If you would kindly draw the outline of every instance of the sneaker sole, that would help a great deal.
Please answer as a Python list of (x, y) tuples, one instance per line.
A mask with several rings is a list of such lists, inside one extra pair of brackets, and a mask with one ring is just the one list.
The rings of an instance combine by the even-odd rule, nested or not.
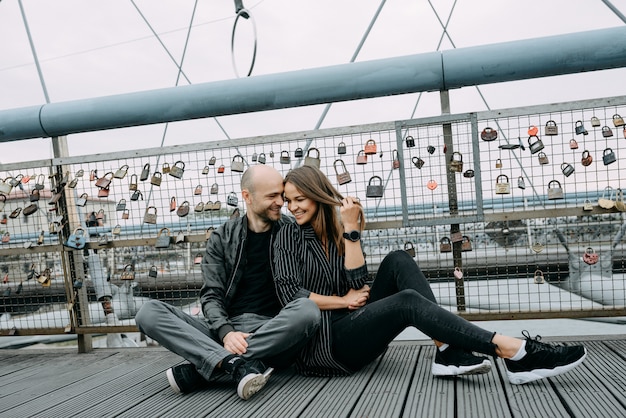
[(240, 398), (244, 400), (247, 400), (262, 389), (268, 381), (270, 376), (273, 371), (273, 368), (269, 368), (262, 374), (250, 374), (245, 376), (239, 383), (237, 387), (237, 393)]
[(169, 383), (174, 392), (178, 393), (182, 393), (181, 389), (178, 386), (175, 379), (174, 378), (172, 368), (170, 368), (166, 370), (166, 375)]
[(553, 369), (537, 369), (526, 372), (518, 372), (514, 373), (507, 370), (507, 375), (511, 384), (519, 385), (531, 382), (545, 378), (557, 376), (567, 372), (575, 368), (583, 362), (587, 355), (587, 351), (585, 347), (584, 355), (581, 358), (574, 362), (566, 365), (556, 367)]
[(447, 366), (435, 363), (432, 364), (431, 371), (434, 376), (454, 376), (465, 375), (482, 374), (487, 373), (491, 371), (491, 363), (489, 360), (485, 359), (482, 363), (474, 365), (468, 366)]

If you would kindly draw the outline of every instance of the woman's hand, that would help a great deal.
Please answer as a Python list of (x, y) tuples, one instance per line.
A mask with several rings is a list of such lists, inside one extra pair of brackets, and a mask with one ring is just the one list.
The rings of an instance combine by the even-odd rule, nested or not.
[(369, 298), (370, 294), (370, 289), (368, 285), (364, 285), (361, 289), (350, 289), (347, 294), (341, 298), (346, 302), (348, 310), (354, 310), (358, 309), (366, 304)]
[(346, 231), (355, 230), (360, 230), (360, 220), (363, 214), (363, 210), (358, 198), (354, 197), (348, 196), (341, 201), (340, 213), (342, 222)]

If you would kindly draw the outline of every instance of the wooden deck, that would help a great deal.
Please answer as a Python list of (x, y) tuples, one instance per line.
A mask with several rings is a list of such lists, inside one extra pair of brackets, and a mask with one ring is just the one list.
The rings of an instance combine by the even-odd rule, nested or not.
[(169, 367), (182, 361), (180, 357), (160, 348), (97, 349), (87, 354), (79, 354), (73, 349), (32, 349), (0, 351), (0, 417), (229, 417), (542, 417), (626, 417), (626, 335), (603, 337), (589, 337), (559, 338), (557, 342), (566, 344), (581, 342), (586, 345), (589, 354), (583, 365), (568, 374), (521, 386), (510, 385), (506, 377), (503, 363), (497, 359), (495, 369), (484, 375), (445, 379), (432, 377), (430, 367), (434, 354), (434, 345), (424, 341), (399, 341), (392, 344), (385, 355), (358, 374), (343, 378), (309, 378), (300, 376), (289, 370), (274, 374), (264, 389), (248, 401), (239, 400), (231, 383), (216, 383), (210, 388), (187, 395), (175, 394), (168, 385), (164, 372)]

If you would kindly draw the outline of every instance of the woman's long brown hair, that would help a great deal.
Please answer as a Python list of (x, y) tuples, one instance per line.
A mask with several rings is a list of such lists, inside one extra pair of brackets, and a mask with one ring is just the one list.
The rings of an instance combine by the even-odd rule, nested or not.
[[(310, 222), (316, 234), (323, 244), (327, 245), (328, 238), (333, 241), (338, 249), (340, 256), (344, 251), (343, 235), (344, 229), (341, 223), (339, 214), (336, 208), (341, 205), (343, 197), (330, 182), (324, 173), (314, 167), (306, 165), (293, 169), (286, 175), (284, 182), (293, 184), (299, 191), (304, 196), (314, 201), (318, 204), (318, 211)], [(360, 229), (363, 230), (365, 222), (363, 211), (360, 218)]]

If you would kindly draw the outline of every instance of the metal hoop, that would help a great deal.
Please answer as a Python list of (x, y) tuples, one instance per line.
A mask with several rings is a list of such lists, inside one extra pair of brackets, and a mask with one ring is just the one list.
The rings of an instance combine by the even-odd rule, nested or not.
[(253, 55), (250, 67), (248, 72), (246, 76), (250, 76), (254, 67), (255, 62), (256, 58), (257, 46), (257, 36), (256, 25), (255, 21), (253, 17), (247, 9), (243, 8), (237, 11), (237, 15), (234, 22), (231, 38), (231, 53), (232, 63), (235, 74), (237, 78), (240, 78), (235, 61), (234, 44), (235, 40), (235, 36), (237, 24), (240, 17), (249, 18), (252, 22), (254, 37), (254, 48)]

